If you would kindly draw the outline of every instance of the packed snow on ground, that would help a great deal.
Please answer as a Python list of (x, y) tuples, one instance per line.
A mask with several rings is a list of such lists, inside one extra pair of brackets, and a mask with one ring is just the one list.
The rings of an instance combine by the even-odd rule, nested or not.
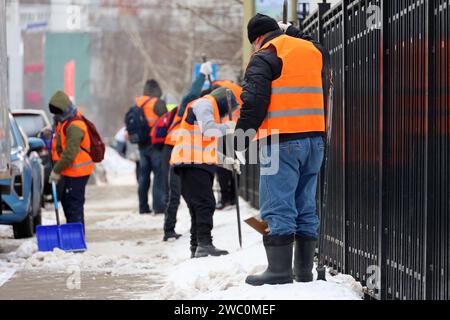
[(8, 238), (12, 236), (13, 235), (12, 226), (0, 225), (0, 239), (3, 238)]
[(110, 219), (103, 221), (98, 222), (92, 227), (96, 229), (115, 230), (127, 229), (130, 230), (142, 229), (151, 230), (161, 230), (162, 226), (161, 221), (161, 217), (153, 216), (147, 216), (129, 213), (125, 214), (122, 214)]
[[(236, 214), (234, 210), (229, 210), (216, 212), (214, 220), (215, 226), (213, 232), (215, 246), (220, 248), (230, 250), (230, 255), (219, 257), (211, 257), (199, 259), (189, 259), (189, 237), (184, 237), (173, 244), (167, 252), (167, 258), (172, 266), (167, 271), (167, 284), (156, 294), (143, 295), (142, 299), (199, 299), (203, 300), (218, 299), (257, 300), (261, 299), (286, 300), (346, 300), (350, 299), (355, 300), (362, 299), (362, 286), (349, 276), (341, 275), (334, 277), (329, 276), (327, 282), (315, 282), (307, 284), (296, 283), (291, 285), (254, 287), (245, 284), (246, 275), (263, 272), (267, 264), (261, 237), (258, 233), (245, 224), (242, 225), (243, 239), (243, 249), (239, 249)], [(242, 208), (243, 219), (258, 214), (245, 203)]]
[(75, 266), (79, 267), (81, 271), (98, 272), (119, 276), (125, 274), (145, 274), (155, 269), (155, 263), (144, 257), (135, 257), (124, 254), (120, 255), (100, 255), (89, 252), (81, 253), (69, 253), (56, 249), (52, 252), (47, 253), (39, 252), (35, 253), (29, 258), (24, 266), (24, 270), (64, 271), (71, 267)]
[[(340, 275), (334, 277), (328, 276), (328, 282), (315, 282), (307, 284), (296, 283), (291, 285), (277, 286), (252, 287), (245, 284), (245, 279), (248, 274), (256, 274), (264, 271), (267, 263), (261, 235), (242, 222), (243, 243), (243, 249), (239, 248), (236, 211), (234, 208), (223, 211), (216, 211), (214, 218), (214, 227), (213, 232), (214, 244), (219, 248), (229, 250), (231, 254), (221, 257), (211, 257), (200, 259), (190, 259), (189, 240), (190, 218), (189, 211), (183, 200), (178, 212), (177, 232), (184, 235), (179, 241), (165, 243), (161, 242), (151, 243), (152, 251), (158, 252), (157, 257), (159, 261), (155, 262), (166, 277), (164, 287), (155, 294), (154, 292), (144, 295), (141, 299), (253, 299), (292, 299), (296, 300), (307, 299), (341, 300), (352, 299), (362, 299), (362, 286), (350, 276)], [(115, 230), (125, 229), (136, 230), (154, 230), (161, 227), (163, 222), (163, 217), (151, 217), (128, 213), (103, 221), (97, 222), (93, 227), (94, 229)], [(252, 208), (245, 202), (241, 200), (241, 221), (247, 218), (258, 215), (258, 211)]]
[[(10, 237), (9, 232), (4, 232), (11, 227), (6, 227), (2, 226), (0, 229), (0, 241), (1, 246), (17, 245), (17, 243), (22, 243), (17, 250), (11, 252), (5, 253), (0, 252), (0, 287), (7, 281), (19, 270), (23, 268), (26, 263), (28, 258), (32, 256), (37, 250), (37, 246), (35, 240), (17, 240), (9, 239)], [(0, 250), (2, 249), (0, 246)]]
[[(141, 299), (234, 299), (238, 300), (291, 299), (325, 299), (329, 300), (348, 299), (362, 299), (362, 288), (352, 277), (341, 275), (334, 277), (329, 276), (327, 282), (315, 282), (307, 284), (293, 284), (281, 286), (265, 286), (257, 288), (245, 285), (245, 277), (249, 274), (254, 274), (264, 271), (267, 264), (261, 236), (242, 221), (243, 248), (239, 248), (236, 213), (235, 209), (215, 212), (213, 228), (214, 244), (219, 248), (229, 250), (230, 254), (226, 256), (197, 259), (190, 259), (189, 240), (190, 216), (186, 205), (183, 200), (178, 213), (177, 231), (184, 236), (177, 241), (162, 242), (163, 216), (138, 215), (137, 210), (137, 196), (135, 192), (116, 195), (111, 195), (107, 185), (94, 190), (103, 195), (103, 200), (96, 200), (91, 194), (85, 210), (91, 222), (88, 226), (89, 235), (105, 235), (92, 242), (88, 242), (88, 251), (84, 253), (66, 253), (59, 250), (48, 253), (37, 252), (36, 240), (12, 240), (11, 227), (0, 227), (0, 286), (19, 270), (34, 271), (63, 272), (76, 265), (84, 272), (96, 272), (116, 276), (132, 274), (142, 275), (144, 284), (146, 275), (157, 274), (164, 287), (156, 291), (149, 280), (148, 294), (143, 295)], [(135, 182), (133, 165), (119, 157), (112, 149), (108, 149), (105, 168), (109, 177), (115, 177), (115, 181), (107, 180), (115, 186)], [(241, 221), (259, 213), (241, 201)], [(50, 205), (43, 213), (43, 224), (54, 224), (54, 213)], [(126, 171), (121, 174), (122, 167)], [(105, 194), (112, 198), (104, 198)]]

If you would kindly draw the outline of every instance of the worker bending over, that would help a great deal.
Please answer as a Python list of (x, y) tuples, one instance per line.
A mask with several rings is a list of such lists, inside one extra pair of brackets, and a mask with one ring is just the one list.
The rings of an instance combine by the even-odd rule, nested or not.
[[(216, 204), (213, 189), (214, 174), (218, 165), (223, 164), (223, 158), (219, 155), (217, 139), (224, 136), (228, 133), (233, 133), (235, 122), (229, 121), (223, 124), (220, 119), (227, 116), (229, 111), (225, 88), (220, 88), (207, 95), (188, 104), (184, 114), (183, 119), (177, 134), (177, 141), (172, 152), (171, 163), (175, 168), (175, 172), (181, 176), (181, 193), (188, 206), (191, 217), (191, 257), (199, 258), (201, 257), (227, 255), (228, 251), (216, 249), (212, 242), (213, 216)], [(232, 106), (233, 111), (238, 105), (233, 95)]]

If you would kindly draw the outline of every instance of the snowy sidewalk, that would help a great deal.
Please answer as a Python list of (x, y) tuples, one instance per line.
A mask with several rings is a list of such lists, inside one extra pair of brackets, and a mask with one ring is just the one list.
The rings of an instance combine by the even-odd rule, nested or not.
[[(211, 257), (199, 259), (188, 259), (189, 251), (189, 239), (187, 229), (190, 221), (185, 221), (187, 214), (187, 209), (183, 205), (181, 217), (185, 230), (178, 230), (187, 235), (172, 245), (167, 252), (167, 257), (171, 262), (172, 267), (167, 270), (166, 286), (152, 294), (144, 295), (143, 298), (154, 299), (160, 299), (245, 300), (355, 300), (361, 299), (362, 288), (352, 277), (343, 275), (328, 278), (328, 282), (315, 282), (307, 284), (296, 283), (291, 285), (254, 287), (245, 284), (245, 277), (249, 274), (259, 273), (265, 270), (266, 262), (261, 236), (245, 224), (242, 225), (243, 237), (243, 249), (239, 249), (236, 215), (235, 210), (221, 211), (216, 212), (214, 219), (215, 226), (213, 232), (215, 246), (220, 248), (230, 250), (230, 255), (219, 257)], [(241, 213), (244, 219), (258, 213), (242, 201)]]
[[(273, 299), (288, 300), (317, 299), (325, 300), (362, 299), (361, 286), (348, 276), (329, 277), (328, 282), (318, 282), (277, 286), (251, 287), (244, 283), (246, 275), (264, 271), (266, 261), (261, 236), (243, 223), (243, 249), (239, 248), (235, 209), (215, 213), (213, 234), (215, 246), (231, 251), (229, 256), (190, 259), (189, 242), (190, 217), (186, 206), (183, 201), (178, 214), (177, 232), (182, 233), (184, 237), (174, 242), (162, 242), (163, 216), (139, 216), (133, 165), (118, 158), (114, 152), (108, 150), (108, 157), (105, 164), (110, 184), (88, 187), (86, 209), (88, 251), (82, 254), (65, 253), (57, 250), (52, 253), (38, 253), (35, 240), (13, 240), (10, 227), (0, 226), (0, 299), (93, 299), (219, 299), (256, 300)], [(54, 224), (53, 209), (49, 204), (44, 214), (44, 224)], [(242, 218), (257, 215), (256, 211), (242, 201)]]
[[(0, 299), (138, 299), (143, 294), (160, 288), (164, 283), (164, 277), (158, 270), (156, 262), (158, 253), (153, 247), (161, 242), (162, 237), (160, 217), (140, 217), (137, 213), (131, 213), (136, 204), (134, 197), (127, 201), (122, 195), (136, 194), (136, 188), (128, 186), (105, 186), (89, 186), (86, 210), (89, 214), (86, 220), (88, 251), (81, 254), (66, 253), (59, 250), (49, 253), (37, 252), (36, 239), (13, 240), (9, 227), (0, 227), (0, 249), (4, 251), (0, 255)], [(102, 223), (131, 216), (135, 218), (135, 222), (140, 228), (127, 228), (125, 224), (122, 229), (100, 227)], [(47, 225), (56, 223), (50, 205), (43, 215), (43, 223)]]

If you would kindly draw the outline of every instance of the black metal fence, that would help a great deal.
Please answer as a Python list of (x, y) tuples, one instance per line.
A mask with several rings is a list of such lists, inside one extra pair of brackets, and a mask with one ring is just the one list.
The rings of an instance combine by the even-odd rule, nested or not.
[[(303, 30), (321, 40), (330, 53), (335, 82), (332, 141), (330, 148), (330, 169), (328, 175), (328, 203), (322, 215), (321, 239), (318, 250), (329, 266), (338, 271), (350, 274), (366, 286), (368, 296), (379, 299), (449, 299), (450, 271), (450, 52), (449, 44), (450, 0), (345, 0), (332, 8), (325, 4), (303, 22)], [(241, 194), (256, 206), (258, 201), (258, 167), (247, 167), (242, 177)]]

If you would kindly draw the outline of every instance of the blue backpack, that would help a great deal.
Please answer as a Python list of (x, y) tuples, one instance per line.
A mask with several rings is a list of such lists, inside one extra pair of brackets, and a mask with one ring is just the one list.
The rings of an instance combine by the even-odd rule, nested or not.
[(138, 107), (136, 104), (131, 107), (125, 116), (125, 123), (128, 134), (128, 139), (130, 143), (135, 144), (146, 144), (150, 143), (150, 132), (151, 130), (144, 112), (144, 106), (153, 98), (149, 98), (143, 105), (142, 107)]

